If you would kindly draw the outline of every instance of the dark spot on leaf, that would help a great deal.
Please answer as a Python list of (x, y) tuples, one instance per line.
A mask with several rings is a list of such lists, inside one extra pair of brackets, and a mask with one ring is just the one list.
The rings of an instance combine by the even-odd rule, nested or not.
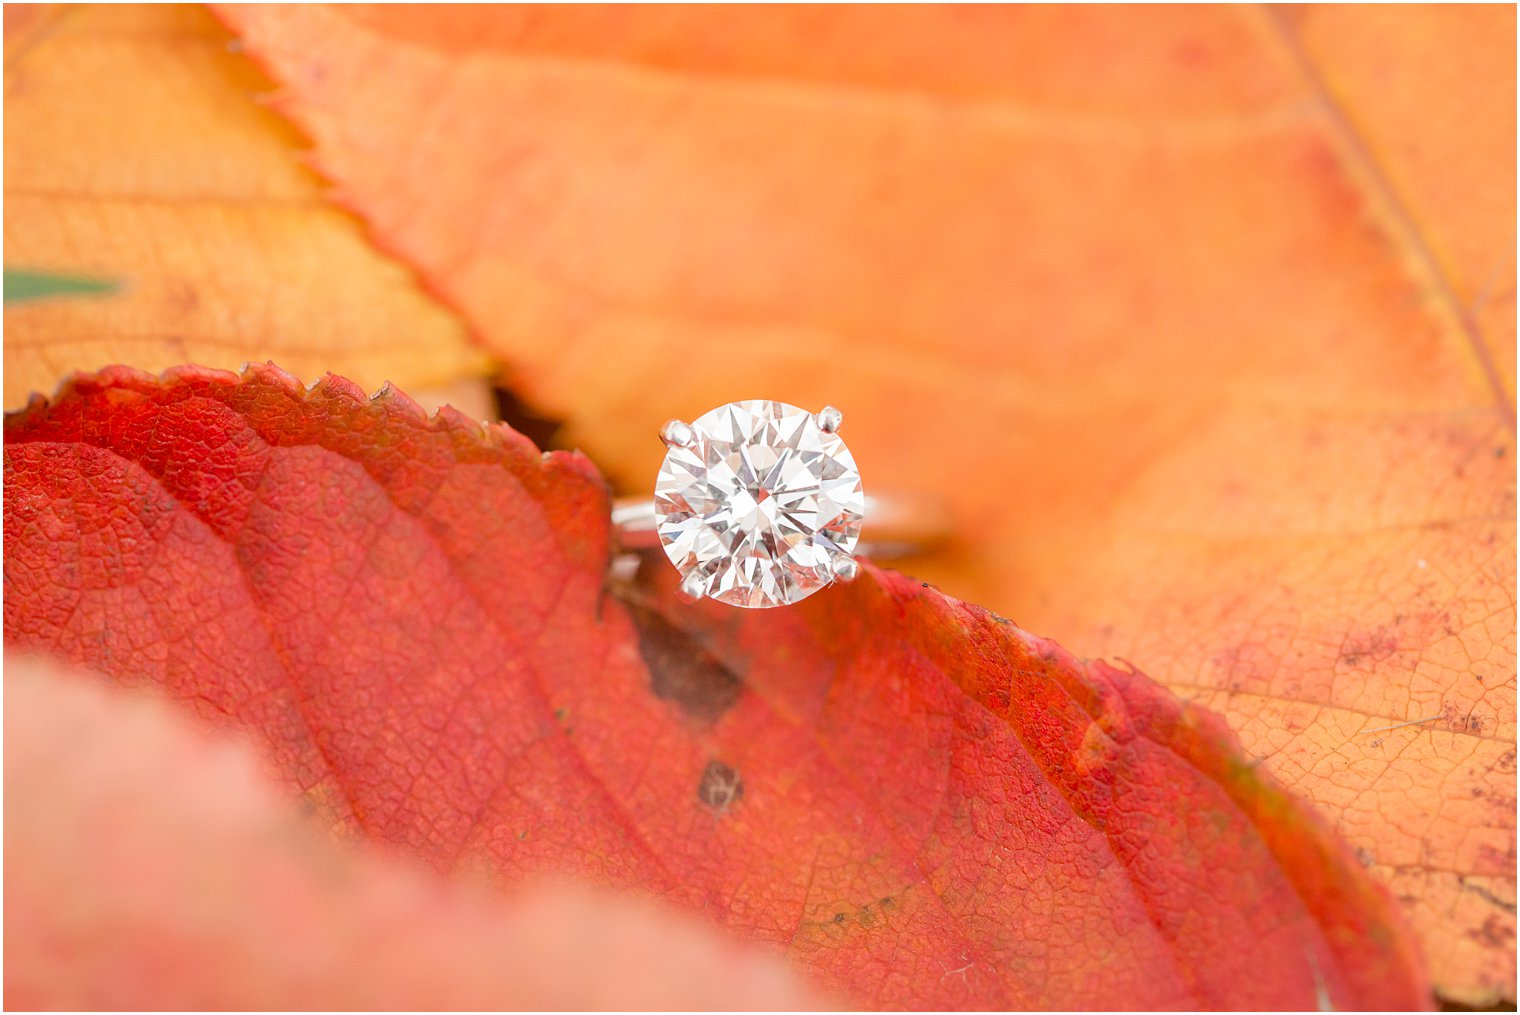
[(714, 760), (709, 762), (704, 771), (697, 791), (699, 800), (721, 814), (741, 799), (743, 792), (743, 784), (737, 772), (729, 766), (721, 762)]
[(1363, 632), (1348, 639), (1340, 652), (1340, 659), (1348, 665), (1355, 666), (1365, 659), (1378, 663), (1385, 661), (1398, 651), (1399, 646), (1393, 632), (1385, 627), (1380, 627), (1372, 631)]
[(1507, 450), (1504, 446), (1500, 446), (1495, 448), (1494, 454), (1496, 458), (1502, 459), (1506, 456)]
[[(1507, 922), (1490, 914), (1480, 929), (1468, 932), (1470, 936), (1475, 938), (1490, 947), (1499, 948), (1507, 947), (1514, 938), (1514, 932)], [(1507, 1010), (1499, 1007), (1493, 1010)]]
[(1356, 847), (1355, 854), (1358, 861), (1363, 867), (1371, 867), (1374, 861), (1373, 853), (1364, 847)]
[(835, 924), (842, 924), (846, 919), (846, 913), (840, 912), (835, 914), (834, 919)]
[(640, 651), (650, 675), (652, 692), (659, 698), (675, 702), (688, 716), (708, 723), (715, 722), (736, 702), (742, 690), (742, 681), (694, 639), (654, 611), (634, 603), (627, 603), (628, 608), (638, 630)]

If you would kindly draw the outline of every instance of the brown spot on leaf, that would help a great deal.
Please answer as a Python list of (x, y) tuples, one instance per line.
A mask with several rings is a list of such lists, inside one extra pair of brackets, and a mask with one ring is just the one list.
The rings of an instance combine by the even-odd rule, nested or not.
[(1488, 915), (1479, 929), (1472, 931), (1470, 935), (1493, 947), (1505, 947), (1514, 937), (1514, 930), (1507, 921), (1493, 915)]
[(1354, 666), (1366, 659), (1376, 663), (1381, 662), (1391, 657), (1398, 649), (1398, 642), (1392, 631), (1385, 627), (1380, 627), (1375, 630), (1355, 635), (1348, 640), (1340, 652), (1340, 659), (1348, 665)]
[(742, 690), (742, 681), (693, 638), (655, 611), (634, 603), (627, 603), (628, 608), (638, 630), (640, 651), (650, 675), (651, 689), (657, 697), (675, 702), (689, 717), (708, 723), (715, 722), (734, 704)]
[(731, 767), (716, 760), (709, 762), (704, 771), (698, 789), (698, 798), (705, 804), (721, 814), (741, 799), (743, 792), (743, 785), (738, 773)]

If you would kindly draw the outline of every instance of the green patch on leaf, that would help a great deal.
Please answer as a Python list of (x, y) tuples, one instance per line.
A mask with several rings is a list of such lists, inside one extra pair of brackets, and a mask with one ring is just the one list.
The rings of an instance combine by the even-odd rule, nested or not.
[(6, 305), (43, 299), (84, 296), (101, 296), (115, 294), (121, 288), (116, 280), (38, 271), (5, 269), (3, 275), (3, 298)]

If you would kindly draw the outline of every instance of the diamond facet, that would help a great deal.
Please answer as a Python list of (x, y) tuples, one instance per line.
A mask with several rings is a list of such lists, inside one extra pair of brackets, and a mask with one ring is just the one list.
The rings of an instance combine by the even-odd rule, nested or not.
[(696, 439), (688, 446), (670, 445), (657, 479), (655, 495), (658, 534), (669, 558), (693, 586), (705, 579), (702, 590), (706, 595), (736, 606), (763, 608), (795, 603), (832, 582), (837, 562), (852, 553), (861, 529), (864, 499), (860, 478), (848, 448), (811, 413), (781, 402), (753, 400), (731, 403), (708, 412), (691, 424)]

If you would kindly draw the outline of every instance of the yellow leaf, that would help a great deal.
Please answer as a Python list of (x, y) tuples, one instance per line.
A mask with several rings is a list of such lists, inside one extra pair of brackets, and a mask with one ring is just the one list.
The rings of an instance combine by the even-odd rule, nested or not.
[(18, 406), (30, 391), (50, 392), (66, 373), (119, 362), (153, 370), (188, 362), (233, 369), (245, 362), (272, 359), (304, 379), (337, 371), (372, 389), (387, 380), (417, 388), (443, 385), (486, 368), (457, 318), (421, 290), (408, 270), (372, 249), (354, 219), (326, 204), (324, 184), (301, 162), (298, 135), (254, 100), (270, 87), (232, 47), (231, 37), (201, 8), (128, 6), (21, 10), (6, 42), (4, 251), (8, 268), (112, 280), (119, 289), (114, 295), (42, 300), (6, 307), (4, 402)]

